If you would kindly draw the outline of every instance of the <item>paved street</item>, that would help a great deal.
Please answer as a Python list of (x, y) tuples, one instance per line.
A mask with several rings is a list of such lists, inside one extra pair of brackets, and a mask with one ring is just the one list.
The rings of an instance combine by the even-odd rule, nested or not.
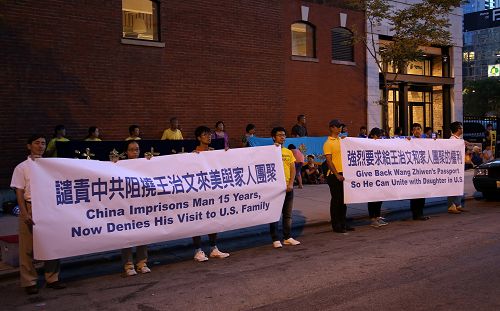
[(389, 214), (390, 225), (380, 230), (365, 226), (366, 220), (357, 220), (357, 231), (345, 235), (332, 233), (326, 224), (304, 227), (297, 237), (303, 245), (275, 250), (269, 245), (269, 236), (262, 234), (244, 238), (224, 241), (222, 248), (231, 252), (230, 258), (199, 263), (190, 260), (191, 249), (187, 248), (173, 256), (166, 252), (153, 252), (151, 260), (153, 273), (126, 278), (120, 277), (118, 262), (89, 262), (83, 265), (65, 264), (63, 274), (69, 285), (67, 289), (59, 291), (43, 288), (39, 295), (28, 297), (20, 290), (16, 279), (5, 279), (0, 284), (3, 310), (246, 310), (250, 309), (279, 310), (500, 310), (500, 271), (497, 264), (500, 259), (500, 231), (498, 202), (469, 200), (466, 207), (472, 211), (459, 215), (448, 215), (444, 204), (425, 210), (433, 217), (428, 222), (417, 222), (399, 219), (408, 217), (404, 212)]

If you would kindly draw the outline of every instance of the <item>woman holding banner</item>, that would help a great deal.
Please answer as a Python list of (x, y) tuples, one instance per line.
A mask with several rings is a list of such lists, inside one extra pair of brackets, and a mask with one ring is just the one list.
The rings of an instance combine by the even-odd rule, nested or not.
[[(212, 137), (211, 131), (208, 127), (204, 126), (199, 126), (195, 131), (195, 136), (199, 143), (194, 152), (197, 153), (214, 150), (208, 145), (210, 145)], [(217, 233), (213, 233), (208, 235), (211, 250), (209, 256), (212, 258), (225, 258), (229, 256), (229, 253), (221, 252), (218, 248), (216, 244), (217, 237)], [(196, 236), (192, 238), (195, 249), (194, 261), (203, 262), (208, 260), (208, 258), (204, 252), (201, 247), (201, 236)], [(228, 146), (226, 144), (226, 149)]]
[[(151, 271), (147, 265), (147, 259), (148, 255), (147, 250), (147, 245), (136, 246), (136, 257), (137, 261), (136, 268), (134, 268), (133, 259), (133, 252), (132, 247), (122, 249), (122, 260), (124, 267), (124, 276), (133, 276), (137, 274), (137, 272), (144, 274), (146, 273), (150, 273)], [(135, 159), (139, 158), (140, 152), (139, 143), (135, 140), (128, 140), (125, 144), (125, 150), (127, 159)]]

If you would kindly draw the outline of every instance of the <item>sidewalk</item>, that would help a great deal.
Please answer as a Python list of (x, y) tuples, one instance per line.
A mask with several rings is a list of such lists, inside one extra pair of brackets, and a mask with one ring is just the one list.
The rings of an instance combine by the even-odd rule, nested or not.
[[(329, 208), (330, 200), (330, 193), (327, 184), (320, 185), (304, 185), (303, 189), (295, 189), (294, 196), (293, 225), (294, 229), (301, 228), (308, 226), (329, 224), (330, 218)], [(119, 260), (121, 252), (118, 249), (113, 251), (86, 255), (69, 258), (62, 260), (63, 264), (78, 264), (83, 265), (88, 262)], [(222, 233), (218, 236), (220, 241), (238, 239), (263, 234), (268, 234), (269, 229), (268, 225), (261, 225)], [(0, 236), (11, 235), (17, 234), (18, 230), (18, 218), (14, 216), (4, 214), (0, 219)], [(409, 200), (402, 200), (400, 201), (388, 201), (383, 203), (382, 208), (382, 215), (405, 210), (410, 211)], [(191, 239), (183, 239), (153, 244), (148, 248), (153, 251), (156, 250), (167, 249), (184, 248), (191, 243)], [(353, 219), (368, 219), (368, 212), (366, 203), (348, 205), (347, 217)], [(472, 182), (473, 170), (465, 171), (464, 195), (466, 200), (474, 198), (477, 195)], [(19, 269), (7, 265), (0, 262), (0, 279), (10, 277), (14, 277), (18, 275)], [(438, 205), (446, 203), (447, 197), (426, 198), (426, 207)]]

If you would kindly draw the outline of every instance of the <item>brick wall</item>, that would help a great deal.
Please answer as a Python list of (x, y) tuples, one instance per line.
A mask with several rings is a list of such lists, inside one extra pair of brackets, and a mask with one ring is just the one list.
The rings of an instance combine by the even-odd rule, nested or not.
[[(166, 43), (164, 48), (127, 45), (121, 43), (121, 0), (51, 1), (18, 0), (2, 2), (0, 9), (5, 14), (0, 31), (0, 56), (4, 65), (0, 73), (0, 120), (4, 134), (3, 149), (0, 155), (0, 187), (7, 187), (14, 166), (25, 158), (25, 140), (32, 132), (43, 132), (49, 137), (55, 124), (65, 124), (70, 139), (83, 139), (89, 126), (98, 126), (105, 140), (121, 140), (128, 136), (128, 125), (138, 123), (145, 139), (159, 138), (172, 116), (178, 117), (185, 137), (193, 138), (194, 127), (204, 124), (212, 128), (217, 120), (224, 120), (233, 146), (239, 146), (239, 140), (247, 123), (256, 123), (258, 136), (268, 136), (272, 126), (279, 124), (291, 128), (298, 113), (305, 112), (308, 116), (310, 132), (314, 135), (325, 134), (324, 125), (330, 117), (331, 103), (336, 103), (337, 113), (331, 114), (350, 120), (356, 124), (365, 122), (366, 107), (360, 112), (358, 108), (364, 104), (364, 64), (360, 49), (356, 49), (356, 68), (329, 64), (329, 28), (335, 20), (336, 9), (319, 5), (311, 5), (311, 20), (318, 28), (319, 64), (291, 62), (290, 57), (290, 23), (300, 17), (300, 1), (234, 1), (226, 0), (160, 1), (161, 41)], [(359, 111), (350, 112), (353, 106)], [(299, 95), (300, 89), (307, 92)]]

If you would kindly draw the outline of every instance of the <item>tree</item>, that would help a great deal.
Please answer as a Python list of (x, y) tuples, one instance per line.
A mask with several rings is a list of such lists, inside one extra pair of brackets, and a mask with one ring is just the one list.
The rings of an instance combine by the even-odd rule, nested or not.
[(487, 78), (482, 80), (472, 81), (466, 81), (464, 84), (463, 94), (464, 112), (465, 115), (476, 116), (500, 116), (500, 80), (496, 78)]
[[(417, 3), (408, 5), (401, 9), (396, 9), (388, 0), (347, 0), (348, 5), (352, 8), (364, 11), (367, 22), (367, 35), (355, 33), (355, 41), (363, 43), (369, 53), (375, 61), (382, 75), (383, 95), (379, 102), (382, 107), (384, 128), (389, 128), (388, 119), (388, 93), (390, 88), (397, 85), (397, 77), (406, 67), (408, 63), (423, 57), (424, 53), (420, 47), (433, 46), (451, 46), (451, 34), (449, 30), (449, 24), (448, 17), (453, 8), (460, 5), (461, 0), (423, 0)], [(380, 46), (376, 37), (376, 28), (386, 24), (393, 39), (389, 43)], [(391, 65), (396, 70), (393, 78), (389, 79), (389, 74), (384, 65)]]

